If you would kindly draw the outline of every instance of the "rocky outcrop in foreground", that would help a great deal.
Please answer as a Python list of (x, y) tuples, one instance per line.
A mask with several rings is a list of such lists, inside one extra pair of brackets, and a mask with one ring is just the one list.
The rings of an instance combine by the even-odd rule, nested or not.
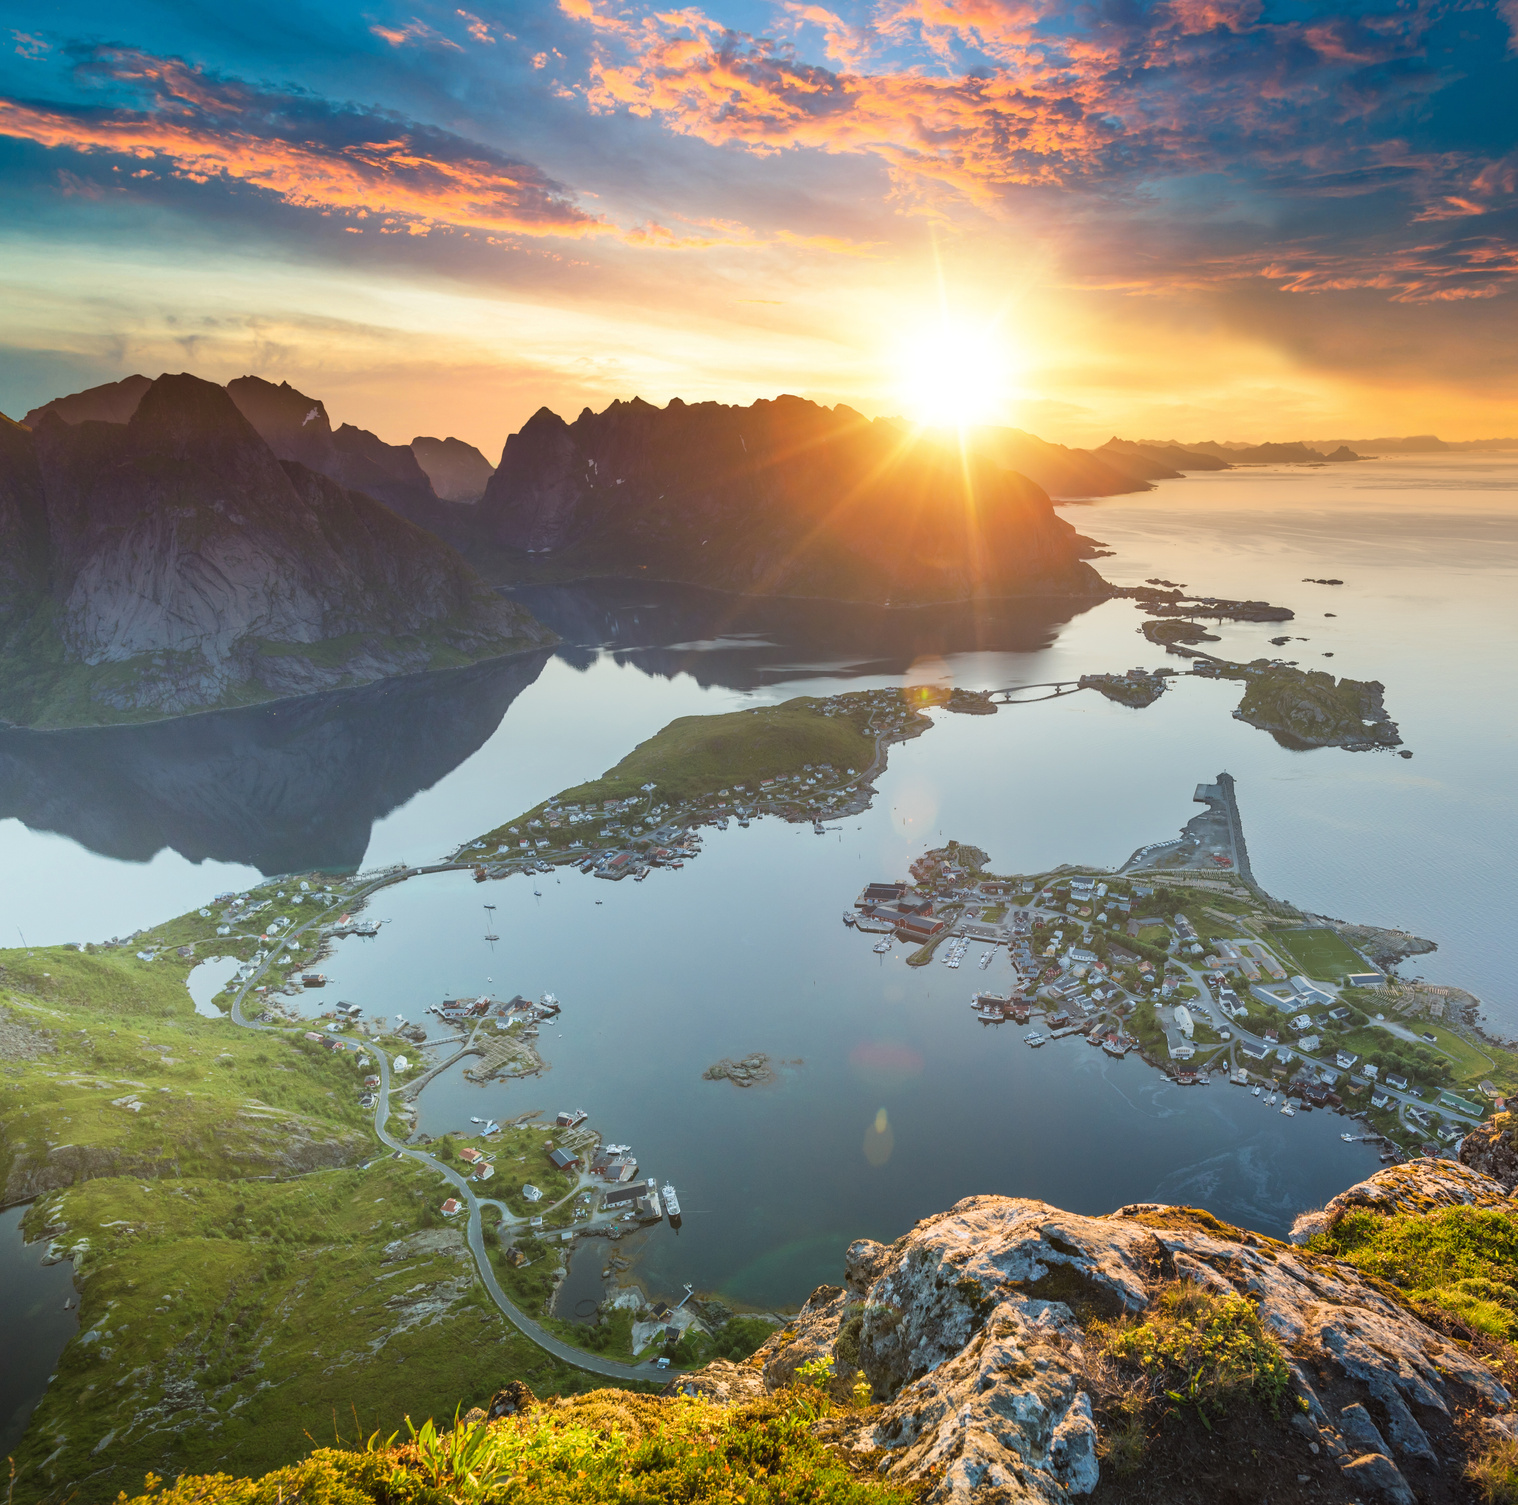
[[(796, 1318), (744, 1365), (719, 1364), (681, 1380), (676, 1387), (732, 1402), (782, 1388), (809, 1362), (829, 1358), (842, 1376), (860, 1371), (880, 1406), (861, 1412), (844, 1445), (878, 1456), (881, 1478), (924, 1486), (929, 1501), (1055, 1502), (1092, 1492), (1104, 1476), (1114, 1391), (1102, 1336), (1124, 1321), (1146, 1321), (1176, 1284), (1250, 1302), (1264, 1331), (1278, 1341), (1291, 1377), (1270, 1455), (1256, 1464), (1296, 1477), (1293, 1497), (1382, 1500), (1408, 1505), (1417, 1498), (1461, 1498), (1460, 1467), (1476, 1436), (1514, 1429), (1513, 1396), (1470, 1348), (1443, 1335), (1343, 1262), (1225, 1225), (1192, 1209), (1140, 1203), (1103, 1217), (1078, 1216), (1035, 1201), (979, 1195), (921, 1223), (890, 1247), (862, 1240), (848, 1249), (845, 1286), (819, 1288)], [(1338, 1199), (1314, 1227), (1348, 1207), (1416, 1210), (1505, 1199), (1503, 1187), (1449, 1161), (1387, 1170)]]

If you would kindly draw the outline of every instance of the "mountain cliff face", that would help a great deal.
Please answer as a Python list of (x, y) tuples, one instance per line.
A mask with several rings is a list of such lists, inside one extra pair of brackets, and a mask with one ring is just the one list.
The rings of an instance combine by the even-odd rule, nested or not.
[(145, 375), (136, 374), (116, 382), (105, 384), (53, 400), (28, 412), (22, 421), (27, 428), (35, 430), (44, 414), (50, 413), (67, 423), (75, 424), (90, 420), (125, 424), (129, 420), (152, 383)]
[(387, 445), (371, 432), (346, 423), (333, 431), (323, 403), (300, 392), (283, 382), (277, 386), (254, 375), (229, 381), (226, 390), (239, 410), (280, 460), (293, 461), (344, 486), (363, 492), (411, 518), (425, 522), (438, 501), (430, 482), (410, 447)]
[(456, 438), (439, 439), (428, 436), (417, 436), (410, 447), (438, 497), (446, 502), (471, 503), (479, 501), (495, 469), (477, 448)]
[(15, 723), (59, 725), (157, 717), (346, 686), (535, 647), (547, 636), (524, 611), (496, 597), (452, 550), (368, 498), (296, 463), (281, 463), (220, 387), (183, 374), (158, 378), (125, 424), (85, 420), (75, 425), (45, 413), (32, 434), (12, 424), (1, 433), (0, 528), (22, 562), (0, 576), (0, 716)]
[(1047, 495), (1027, 480), (934, 440), (914, 440), (891, 423), (871, 423), (845, 408), (830, 410), (792, 396), (741, 408), (674, 400), (662, 410), (636, 399), (568, 423), (544, 408), (510, 438), (477, 512), (482, 539), (550, 565), (559, 576), (619, 576), (682, 581), (740, 593), (820, 597), (897, 605), (1024, 595), (1100, 596), (1106, 585), (1081, 558), (1093, 548), (1053, 511)]

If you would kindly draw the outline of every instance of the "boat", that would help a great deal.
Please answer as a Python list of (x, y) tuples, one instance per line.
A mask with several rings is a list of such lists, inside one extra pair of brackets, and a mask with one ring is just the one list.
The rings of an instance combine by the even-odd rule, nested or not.
[(891, 944), (890, 938), (883, 938), (872, 948), (875, 953), (882, 954), (889, 952)]
[(662, 1188), (663, 1205), (671, 1226), (677, 1229), (681, 1226), (682, 1221), (681, 1210), (673, 1183), (666, 1182)]
[(1257, 1084), (1252, 1090), (1252, 1095), (1256, 1097), (1260, 1097), (1262, 1093), (1262, 1087)]
[(845, 911), (842, 916), (842, 922), (847, 926), (853, 927), (856, 923), (857, 915), (856, 911)]
[(1296, 1109), (1292, 1106), (1290, 1102), (1285, 1102), (1280, 1109), (1281, 1114), (1285, 1116), (1296, 1116)]
[(1266, 1102), (1268, 1106), (1275, 1106), (1277, 1099), (1276, 1093), (1272, 1092), (1267, 1095)]
[(1042, 1034), (1035, 1031), (1024, 1037), (1024, 1043), (1034, 1048), (1041, 1047), (1045, 1042), (1045, 1038)]
[(1346, 1142), (1356, 1142), (1356, 1137), (1346, 1132), (1341, 1133), (1341, 1139)]
[(982, 958), (979, 964), (982, 970), (986, 970), (990, 965), (995, 955), (994, 950), (988, 950)]
[(1102, 1041), (1102, 1048), (1108, 1054), (1120, 1059), (1125, 1055), (1126, 1046), (1114, 1037), (1109, 1036)]

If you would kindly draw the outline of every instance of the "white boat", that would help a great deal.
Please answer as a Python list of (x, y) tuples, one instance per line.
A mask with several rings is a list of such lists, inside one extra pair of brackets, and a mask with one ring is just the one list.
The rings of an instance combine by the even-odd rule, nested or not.
[(1262, 1087), (1259, 1085), (1255, 1085), (1252, 1091), (1252, 1095), (1256, 1097), (1260, 1097), (1262, 1093)]
[(884, 938), (872, 948), (875, 953), (882, 954), (889, 952), (891, 944), (889, 938)]
[(1346, 1142), (1356, 1142), (1356, 1137), (1346, 1132), (1341, 1134), (1341, 1139)]
[(981, 969), (984, 970), (988, 968), (995, 955), (994, 950), (988, 950), (982, 958), (980, 964)]
[(1283, 1104), (1280, 1110), (1281, 1114), (1285, 1116), (1296, 1116), (1296, 1109), (1288, 1102)]
[(1267, 1095), (1266, 1102), (1268, 1106), (1275, 1106), (1277, 1099), (1276, 1094), (1273, 1092)]
[(1041, 1033), (1035, 1032), (1024, 1037), (1024, 1043), (1034, 1048), (1042, 1046), (1045, 1042), (1045, 1038)]
[(673, 1183), (666, 1182), (662, 1188), (664, 1210), (667, 1215), (672, 1226), (678, 1228), (682, 1223), (681, 1210)]

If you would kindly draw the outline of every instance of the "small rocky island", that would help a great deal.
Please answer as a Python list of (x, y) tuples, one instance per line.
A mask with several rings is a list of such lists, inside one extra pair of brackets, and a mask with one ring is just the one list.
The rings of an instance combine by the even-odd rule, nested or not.
[(779, 1079), (768, 1055), (757, 1051), (739, 1060), (724, 1058), (710, 1066), (702, 1073), (703, 1080), (714, 1081), (728, 1080), (740, 1088), (771, 1085)]

